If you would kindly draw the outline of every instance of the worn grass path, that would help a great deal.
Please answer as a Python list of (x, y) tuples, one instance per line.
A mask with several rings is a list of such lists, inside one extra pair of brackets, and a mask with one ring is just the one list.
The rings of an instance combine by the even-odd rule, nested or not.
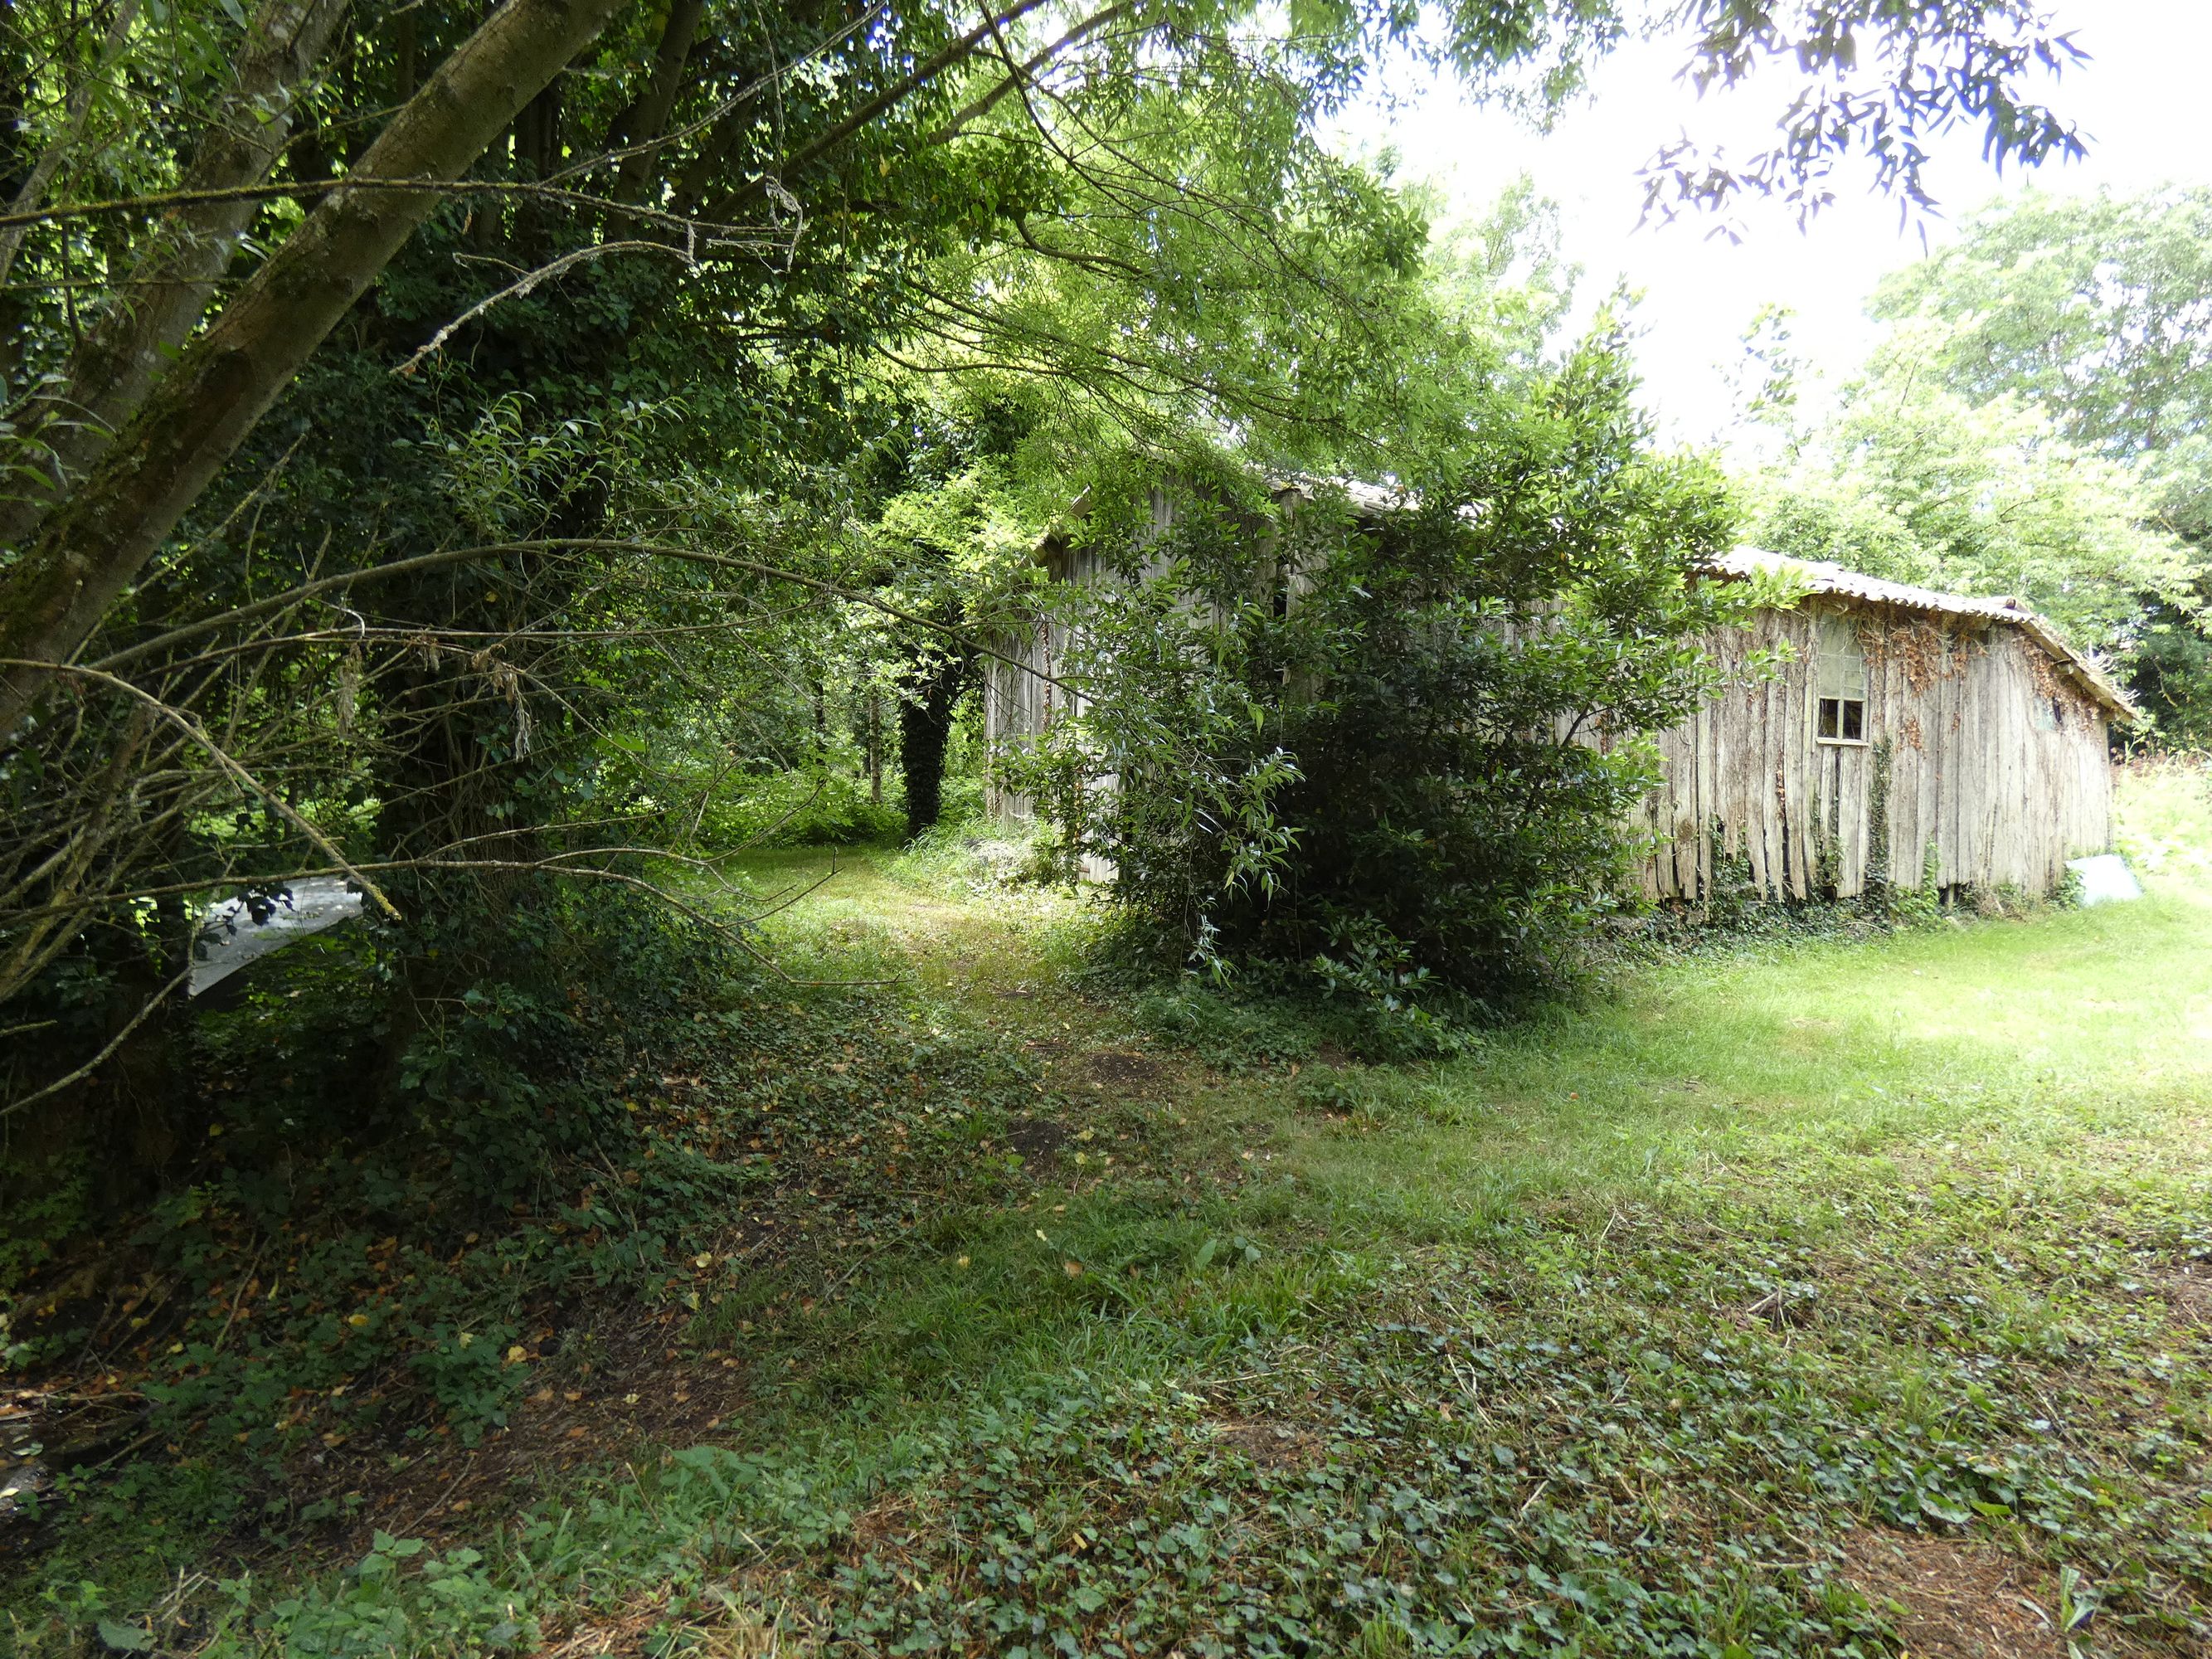
[[(778, 919), (791, 965), (902, 977), (882, 1002), (899, 1030), (998, 1046), (1035, 1069), (1029, 1110), (903, 1097), (883, 1136), (888, 1179), (938, 1160), (993, 1175), (851, 1250), (798, 1258), (696, 1317), (692, 1343), (743, 1362), (745, 1408), (611, 1471), (576, 1473), (511, 1524), (285, 1589), (243, 1592), (216, 1650), (626, 1653), (1255, 1654), (2111, 1655), (2212, 1652), (2212, 887), (2202, 781), (2165, 776), (2138, 783), (2129, 823), (2155, 890), (2144, 903), (1852, 941), (1747, 943), (1625, 972), (1611, 993), (1443, 1064), (1336, 1065), (1310, 1034), (1178, 1002), (1182, 1043), (1163, 1040), (1160, 1009), (1080, 993), (1082, 919), (1063, 899), (981, 893), (880, 857), (860, 857)], [(763, 860), (764, 884), (811, 880), (825, 860)]]
[[(1466, 1060), (1409, 1069), (1280, 1063), (1224, 1076), (1161, 1048), (1115, 1004), (1071, 999), (1048, 903), (1018, 916), (939, 890), (924, 908), (871, 867), (793, 914), (793, 938), (919, 962), (929, 994), (1024, 1030), (1073, 1104), (1035, 1164), (1046, 1184), (1026, 1206), (941, 1219), (803, 1338), (799, 1394), (839, 1416), (792, 1463), (696, 1454), (743, 1503), (787, 1478), (834, 1510), (819, 1540), (763, 1551), (721, 1633), (900, 1651), (2065, 1654), (2205, 1651), (2212, 1559), (2205, 1455), (2212, 1280), (2212, 894), (2201, 882), (2202, 799), (2165, 779), (2137, 806), (2160, 889), (2143, 904), (1850, 942), (1747, 945), (1626, 975), (1612, 997), (1511, 1033)], [(1058, 1135), (1086, 1133), (1152, 1147), (1126, 1176)]]

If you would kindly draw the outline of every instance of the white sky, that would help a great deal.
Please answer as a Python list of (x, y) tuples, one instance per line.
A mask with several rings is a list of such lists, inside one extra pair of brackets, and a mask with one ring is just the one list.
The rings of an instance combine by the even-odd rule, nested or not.
[[(1589, 91), (1544, 135), (1504, 111), (1473, 106), (1455, 85), (1399, 69), (1341, 124), (1339, 143), (1358, 152), (1395, 148), (1402, 177), (1428, 179), (1448, 195), (1454, 216), (1474, 216), (1522, 173), (1563, 209), (1566, 256), (1585, 267), (1582, 299), (1593, 305), (1622, 276), (1644, 296), (1637, 313), (1647, 399), (1672, 437), (1697, 442), (1724, 436), (1731, 406), (1721, 368), (1741, 360), (1740, 337), (1762, 304), (1775, 300), (1796, 308), (1796, 346), (1830, 378), (1855, 368), (1875, 333), (1862, 309), (1880, 276), (1920, 256), (1922, 228), (1936, 246), (1954, 234), (1942, 218), (1900, 228), (1896, 203), (1875, 194), (1870, 173), (1847, 167), (1832, 183), (1838, 199), (1802, 234), (1786, 207), (1752, 204), (1739, 210), (1740, 243), (1711, 236), (1710, 219), (1638, 225), (1644, 192), (1639, 170), (1661, 145), (1684, 135), (1744, 158), (1769, 145), (1774, 122), (1800, 83), (1791, 64), (1771, 63), (1743, 86), (1698, 97), (1674, 75), (1688, 59), (1688, 43), (1680, 39), (1628, 42), (1595, 70)], [(2053, 106), (2081, 124), (2090, 149), (2087, 161), (1997, 177), (1979, 155), (1979, 132), (1960, 130), (1934, 147), (1928, 185), (1948, 214), (2030, 185), (2053, 192), (2132, 191), (2169, 181), (2212, 183), (2212, 148), (2203, 134), (2203, 67), (2212, 61), (2212, 4), (2204, 0), (2053, 0), (2059, 23), (2093, 58), (2045, 92)]]

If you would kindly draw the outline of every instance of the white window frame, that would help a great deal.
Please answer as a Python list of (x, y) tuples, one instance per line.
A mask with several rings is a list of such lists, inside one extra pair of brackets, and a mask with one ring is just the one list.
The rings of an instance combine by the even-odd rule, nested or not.
[[(1847, 747), (1868, 747), (1872, 740), (1867, 736), (1866, 699), (1837, 694), (1816, 696), (1814, 701), (1814, 738), (1816, 744)], [(1821, 731), (1823, 706), (1829, 703), (1838, 704), (1837, 735), (1830, 735)], [(1859, 737), (1843, 735), (1845, 710), (1855, 704), (1859, 711)]]
[[(1822, 611), (1815, 618), (1815, 658), (1809, 709), (1812, 738), (1814, 744), (1840, 747), (1870, 747), (1870, 709), (1866, 665), (1856, 619), (1846, 613)], [(1821, 729), (1823, 704), (1837, 704), (1836, 734), (1825, 734)], [(1843, 736), (1848, 704), (1858, 705), (1858, 736)]]

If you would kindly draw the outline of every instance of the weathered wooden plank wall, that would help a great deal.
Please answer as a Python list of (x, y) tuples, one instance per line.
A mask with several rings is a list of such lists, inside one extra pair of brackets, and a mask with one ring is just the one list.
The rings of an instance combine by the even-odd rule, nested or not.
[[(2059, 884), (2067, 859), (2106, 849), (2110, 837), (2111, 779), (2105, 711), (2058, 672), (2048, 654), (2015, 627), (1947, 619), (1827, 599), (1759, 616), (1752, 628), (1716, 639), (1711, 647), (1731, 681), (1717, 699), (1657, 741), (1666, 775), (1637, 816), (1657, 841), (1644, 874), (1651, 897), (1695, 900), (1711, 891), (1714, 853), (1747, 865), (1751, 884), (1771, 896), (1859, 896), (1872, 878), (1917, 888), (1932, 847), (1936, 884), (1944, 888), (2011, 884), (2045, 893)], [(1866, 662), (1866, 742), (1851, 744), (1816, 739), (1814, 677), (1820, 617), (1825, 612), (1855, 623)], [(1745, 674), (1747, 658), (1785, 642), (1796, 658), (1771, 679)]]
[[(1757, 890), (1778, 897), (1857, 896), (1872, 877), (1917, 888), (1932, 848), (1935, 880), (1942, 889), (2008, 884), (2046, 893), (2061, 881), (2066, 860), (2108, 848), (2112, 790), (2105, 710), (2057, 672), (2049, 654), (2017, 628), (1821, 597), (1787, 611), (1762, 611), (1749, 629), (1729, 631), (1709, 643), (1729, 682), (1720, 696), (1657, 741), (1664, 775), (1634, 817), (1656, 842), (1643, 873), (1650, 897), (1695, 901), (1713, 891), (1716, 854), (1746, 864)], [(994, 646), (1024, 665), (987, 663), (984, 720), (989, 750), (1030, 742), (1068, 708), (1073, 694), (1040, 677), (1060, 674), (1071, 644), (1061, 623), (1045, 622)], [(1848, 617), (1856, 626), (1866, 663), (1866, 742), (1826, 743), (1815, 739), (1815, 668), (1820, 615)], [(1083, 585), (1102, 579), (1096, 555), (1062, 549), (1054, 575)], [(987, 784), (989, 811), (1004, 817), (1029, 817), (1032, 803), (1002, 787), (995, 771)], [(1795, 657), (1771, 678), (1747, 673), (1747, 660), (1787, 643)]]
[[(1004, 784), (1000, 757), (1009, 750), (1028, 746), (1057, 720), (1079, 708), (1080, 695), (1060, 683), (1070, 656), (1071, 631), (1065, 623), (1048, 615), (1020, 631), (998, 636), (989, 642), (1000, 657), (986, 658), (982, 690), (986, 766), (986, 810), (995, 817), (1025, 820), (1032, 816), (1035, 804)], [(1054, 580), (1087, 586), (1099, 579), (1102, 560), (1087, 550), (1061, 546), (1050, 551)]]

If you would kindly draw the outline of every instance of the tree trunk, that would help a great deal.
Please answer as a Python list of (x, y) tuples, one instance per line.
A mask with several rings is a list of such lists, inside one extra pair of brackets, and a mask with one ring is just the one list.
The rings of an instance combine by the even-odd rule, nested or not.
[(945, 758), (959, 698), (971, 673), (973, 653), (962, 652), (927, 663), (909, 685), (899, 708), (901, 756), (908, 840), (918, 837), (939, 821), (942, 808), (942, 787)]
[[(164, 214), (120, 289), (75, 355), (62, 385), (30, 398), (19, 424), (44, 447), (49, 477), (0, 503), (0, 545), (17, 545), (95, 460), (143, 402), (158, 370), (191, 334), (259, 203), (234, 200), (181, 204)], [(210, 116), (208, 134), (179, 185), (185, 192), (239, 189), (261, 183), (283, 151), (290, 133), (293, 99), (326, 49), (346, 0), (266, 0), (249, 28), (234, 82)]]
[[(681, 90), (683, 71), (704, 11), (704, 0), (674, 0), (657, 50), (651, 77), (638, 100), (617, 122), (610, 139), (616, 149), (650, 144), (660, 137)], [(649, 149), (623, 159), (617, 172), (615, 195), (619, 201), (634, 202), (640, 198), (653, 173), (656, 157)]]
[[(380, 190), (368, 181), (333, 191), (151, 392), (137, 416), (82, 484), (51, 513), (0, 590), (0, 661), (47, 663), (65, 660), (85, 642), (190, 506), (439, 199), (432, 189)], [(356, 178), (440, 181), (456, 180), (512, 119), (605, 26), (623, 0), (508, 0), (443, 64), (364, 155)], [(43, 678), (39, 667), (0, 668), (0, 743), (15, 735)]]

